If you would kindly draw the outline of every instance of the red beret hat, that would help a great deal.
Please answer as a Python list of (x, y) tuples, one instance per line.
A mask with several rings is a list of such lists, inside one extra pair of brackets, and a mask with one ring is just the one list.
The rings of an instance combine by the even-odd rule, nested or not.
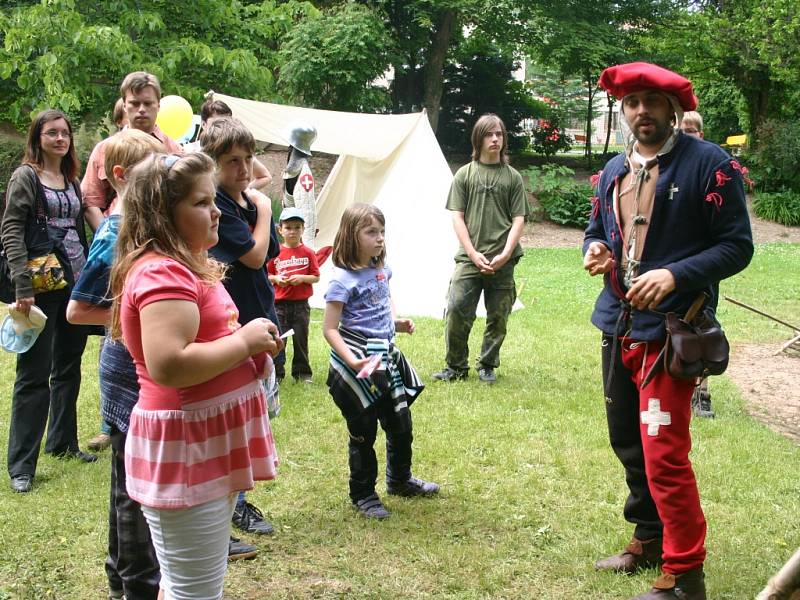
[(620, 100), (629, 94), (650, 89), (656, 89), (675, 96), (683, 109), (687, 111), (696, 110), (698, 102), (690, 81), (676, 73), (654, 64), (642, 62), (634, 62), (610, 67), (604, 70), (600, 77), (599, 86)]

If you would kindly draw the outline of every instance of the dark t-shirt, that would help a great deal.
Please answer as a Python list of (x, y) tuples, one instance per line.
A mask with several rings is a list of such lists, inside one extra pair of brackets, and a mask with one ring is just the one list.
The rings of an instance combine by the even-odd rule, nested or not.
[[(215, 202), (221, 213), (218, 231), (218, 244), (209, 250), (209, 254), (217, 260), (230, 266), (223, 284), (239, 310), (239, 322), (243, 325), (256, 318), (265, 317), (279, 325), (275, 311), (274, 302), (274, 289), (268, 279), (265, 264), (254, 270), (239, 261), (241, 257), (252, 249), (255, 244), (252, 233), (257, 221), (257, 210), (254, 204), (243, 194), (246, 207), (241, 206), (218, 187)], [(279, 255), (280, 247), (274, 222), (270, 221), (270, 241), (266, 261)]]

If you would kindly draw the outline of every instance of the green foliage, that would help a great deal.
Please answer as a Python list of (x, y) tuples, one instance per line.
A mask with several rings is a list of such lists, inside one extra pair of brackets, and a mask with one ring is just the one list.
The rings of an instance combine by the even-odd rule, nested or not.
[[(800, 108), (800, 72), (797, 48), (800, 43), (800, 13), (794, 0), (766, 0), (758, 2), (747, 0), (728, 0), (708, 2), (692, 2), (690, 10), (685, 10), (668, 22), (661, 22), (651, 31), (637, 36), (646, 49), (645, 58), (681, 72), (697, 83), (701, 112), (708, 112), (709, 138), (724, 142), (724, 136), (745, 131), (751, 134), (751, 140), (757, 135), (757, 127), (765, 118), (792, 118)], [(739, 124), (730, 122), (735, 117)]]
[(524, 85), (511, 76), (516, 65), (512, 59), (485, 45), (474, 43), (462, 49), (455, 62), (445, 68), (444, 90), (437, 134), (437, 138), (443, 147), (450, 150), (464, 152), (471, 148), (470, 142), (471, 130), (478, 117), (490, 111), (500, 116), (507, 128), (509, 149), (513, 152), (527, 147), (528, 140), (522, 129), (522, 120), (542, 117), (547, 110), (546, 105), (534, 99), (525, 89)]
[(20, 163), (24, 153), (25, 140), (0, 134), (0, 198), (4, 197), (7, 185), (12, 173)]
[(781, 192), (766, 192), (758, 193), (755, 198), (753, 204), (753, 209), (757, 217), (783, 224), (789, 226), (800, 226), (800, 192), (788, 191)]
[(574, 177), (575, 172), (568, 167), (554, 164), (546, 164), (540, 167), (531, 167), (522, 173), (529, 180), (529, 190), (537, 199), (547, 219), (559, 224), (572, 227), (583, 228), (587, 227), (591, 206), (590, 200), (593, 195), (593, 190), (589, 184), (576, 181)]
[(4, 39), (4, 46), (0, 48), (0, 119), (10, 120), (22, 129), (28, 124), (32, 115), (46, 107), (61, 108), (78, 124), (84, 120), (97, 122), (112, 108), (123, 75), (135, 70), (147, 70), (160, 77), (164, 94), (180, 94), (196, 107), (209, 89), (260, 100), (271, 98), (276, 93), (272, 74), (278, 67), (277, 47), (300, 17), (318, 13), (312, 4), (298, 0), (264, 0), (255, 3), (224, 0), (196, 0), (191, 3), (142, 3), (137, 0), (110, 0), (106, 2), (78, 2), (74, 0), (44, 0), (36, 3), (21, 4), (0, 17), (0, 39)]
[(748, 155), (747, 161), (751, 168), (753, 178), (756, 182), (759, 190), (766, 192), (774, 192), (788, 190), (800, 193), (800, 170), (798, 170), (798, 157), (800, 157), (800, 118), (788, 120), (766, 119), (758, 129), (755, 148)]
[(329, 8), (317, 18), (310, 18), (297, 25), (279, 53), (282, 63), (279, 83), (289, 100), (305, 106), (330, 109), (371, 112), (384, 110), (389, 104), (388, 91), (373, 82), (384, 73), (389, 63), (388, 55), (392, 47), (392, 41), (382, 21), (376, 13), (365, 6), (349, 2)]

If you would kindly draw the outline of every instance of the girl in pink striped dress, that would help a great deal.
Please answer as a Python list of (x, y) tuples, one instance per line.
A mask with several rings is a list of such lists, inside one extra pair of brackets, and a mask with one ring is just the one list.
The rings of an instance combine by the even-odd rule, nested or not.
[(165, 598), (221, 599), (227, 558), (230, 522), (237, 492), (253, 488), (253, 481), (275, 478), (277, 460), (261, 382), (272, 369), (272, 358), (282, 347), (276, 326), (267, 319), (256, 319), (241, 327), (237, 321), (238, 311), (221, 282), (225, 268), (207, 256), (207, 249), (216, 244), (219, 212), (215, 205), (214, 162), (202, 153), (183, 156), (156, 154), (133, 167), (128, 175), (128, 187), (124, 195), (125, 211), (117, 246), (118, 261), (112, 273), (113, 311), (113, 335), (122, 337), (134, 360), (140, 385), (140, 397), (132, 413), (125, 451), (128, 494), (141, 504), (151, 532), (162, 572), (161, 587)]

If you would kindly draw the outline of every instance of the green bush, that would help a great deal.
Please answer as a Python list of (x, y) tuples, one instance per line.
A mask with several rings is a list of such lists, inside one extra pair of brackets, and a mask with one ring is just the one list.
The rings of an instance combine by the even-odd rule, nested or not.
[(537, 199), (547, 219), (559, 224), (572, 227), (583, 228), (587, 227), (591, 206), (590, 198), (594, 195), (591, 186), (587, 183), (581, 183), (575, 180), (573, 170), (564, 166), (552, 164), (546, 164), (540, 167), (531, 167), (523, 172), (529, 182), (529, 190)]
[(6, 191), (7, 186), (12, 173), (20, 165), (24, 151), (24, 140), (3, 135), (0, 135), (0, 196), (4, 196)]
[(753, 209), (756, 215), (760, 218), (780, 223), (789, 226), (796, 226), (800, 225), (800, 192), (783, 191), (782, 192), (760, 193), (755, 197), (753, 204)]
[(758, 190), (764, 192), (781, 192), (790, 189), (800, 194), (800, 172), (797, 168), (797, 160), (800, 155), (800, 120), (790, 120), (784, 121), (768, 119), (758, 129), (757, 144), (756, 148), (750, 151), (743, 159), (751, 168), (751, 177), (755, 181)]

